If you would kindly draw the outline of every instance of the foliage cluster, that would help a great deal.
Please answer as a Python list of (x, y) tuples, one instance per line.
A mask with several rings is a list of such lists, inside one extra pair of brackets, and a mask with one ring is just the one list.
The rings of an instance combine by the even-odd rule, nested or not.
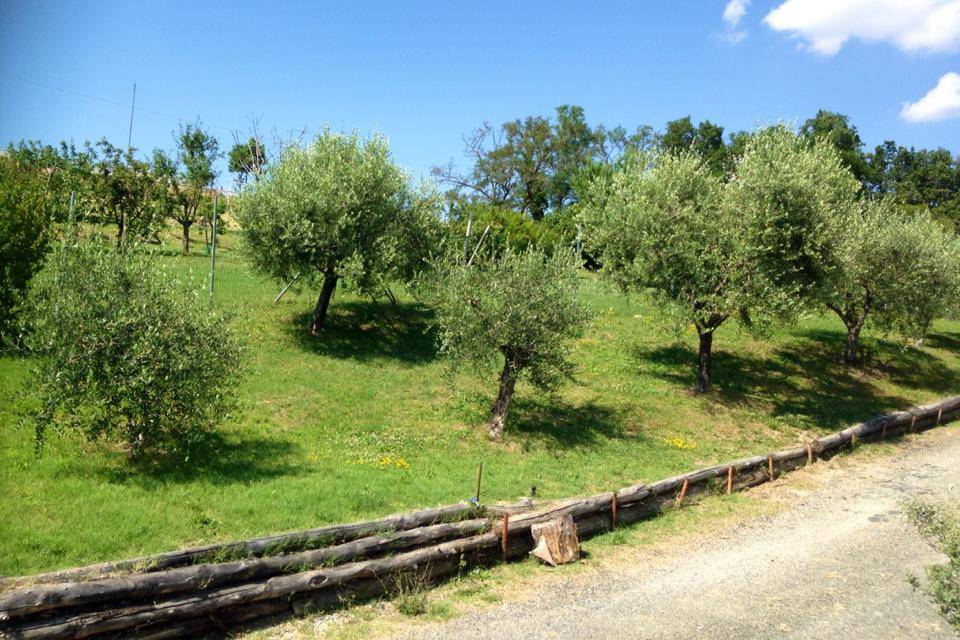
[(241, 346), (223, 315), (184, 297), (174, 278), (144, 251), (135, 251), (135, 247), (117, 248), (71, 236), (49, 255), (47, 270), (31, 290), (27, 345), (38, 359), (31, 390), (39, 406), (36, 413), (37, 448), (43, 444), (48, 429), (77, 430), (90, 439), (122, 440), (133, 459), (149, 451), (184, 453), (227, 414), (233, 402), (241, 364)]
[(247, 187), (237, 202), (235, 213), (243, 234), (248, 257), (255, 268), (281, 281), (301, 280), (308, 283), (323, 283), (310, 328), (315, 335), (323, 328), (329, 301), (341, 278), (363, 293), (381, 293), (393, 278), (409, 279), (420, 269), (440, 238), (439, 201), (429, 190), (411, 188), (407, 175), (392, 162), (387, 141), (379, 135), (363, 141), (358, 135), (342, 135), (328, 131), (318, 136), (308, 147), (292, 146), (285, 150), (281, 159), (269, 168), (262, 180)]
[(15, 311), (20, 303), (32, 277), (40, 268), (52, 232), (43, 183), (38, 173), (22, 168), (14, 158), (0, 156), (0, 344), (9, 341), (15, 328)]
[(472, 366), (481, 371), (488, 371), (493, 366), (500, 366), (500, 387), (489, 426), (491, 437), (498, 438), (502, 434), (509, 405), (518, 379), (527, 379), (537, 388), (547, 391), (554, 389), (563, 378), (571, 374), (570, 341), (584, 332), (588, 316), (576, 296), (578, 275), (576, 262), (571, 252), (559, 251), (548, 257), (534, 248), (518, 252), (508, 247), (498, 253), (487, 249), (472, 262), (455, 259), (445, 260), (421, 287), (424, 298), (435, 311), (442, 353), (456, 366)]
[(907, 505), (907, 514), (925, 538), (937, 549), (947, 556), (947, 563), (927, 567), (929, 594), (938, 605), (942, 615), (960, 632), (960, 511), (957, 507), (956, 502), (924, 500), (915, 500)]
[(602, 193), (583, 213), (591, 244), (600, 247), (607, 272), (624, 290), (653, 288), (682, 327), (693, 325), (701, 339), (697, 390), (709, 391), (713, 332), (731, 317), (750, 327), (762, 327), (773, 321), (791, 322), (819, 303), (836, 312), (848, 328), (845, 359), (854, 363), (859, 347), (859, 335), (869, 312), (876, 309), (880, 326), (922, 337), (936, 315), (945, 315), (955, 304), (960, 278), (960, 241), (923, 215), (903, 217), (889, 201), (861, 197), (859, 184), (833, 145), (820, 139), (810, 144), (784, 126), (773, 126), (751, 134), (726, 181), (694, 152), (634, 156), (611, 176), (597, 180), (593, 187)]

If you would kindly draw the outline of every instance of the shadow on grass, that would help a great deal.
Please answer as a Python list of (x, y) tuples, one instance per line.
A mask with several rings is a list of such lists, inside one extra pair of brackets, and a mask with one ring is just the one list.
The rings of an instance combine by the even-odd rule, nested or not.
[(430, 324), (431, 312), (422, 306), (405, 303), (396, 305), (384, 304), (374, 301), (351, 301), (338, 303), (334, 301), (331, 305), (324, 330), (318, 336), (311, 336), (308, 329), (311, 319), (311, 312), (298, 314), (293, 325), (287, 325), (288, 332), (305, 351), (341, 359), (374, 360), (388, 359), (410, 364), (419, 364), (435, 360), (437, 356), (436, 336)]
[[(960, 386), (960, 375), (944, 365), (943, 361), (926, 351), (879, 339), (866, 339), (868, 355), (862, 367), (845, 367), (838, 356), (843, 343), (841, 333), (820, 330), (803, 332), (794, 340), (777, 348), (771, 357), (747, 355), (716, 349), (713, 360), (713, 398), (727, 405), (756, 406), (776, 417), (795, 417), (816, 427), (832, 430), (889, 411), (906, 408), (917, 400), (883, 393), (873, 382), (878, 378), (884, 378), (899, 386), (947, 395)], [(695, 380), (696, 353), (693, 347), (677, 344), (648, 350), (636, 350), (635, 357), (664, 365), (660, 377), (684, 388), (690, 388)]]
[(564, 449), (594, 445), (603, 439), (619, 438), (627, 436), (614, 411), (607, 407), (591, 402), (581, 405), (572, 405), (559, 398), (550, 396), (515, 397), (511, 404), (507, 430), (511, 433), (526, 438), (532, 438), (550, 445)]
[(932, 348), (942, 349), (956, 354), (960, 354), (960, 333), (947, 332), (928, 335), (925, 339), (925, 344)]
[(293, 443), (274, 439), (245, 437), (228, 439), (222, 434), (214, 432), (192, 447), (188, 454), (159, 456), (102, 470), (108, 481), (121, 484), (188, 483), (201, 479), (215, 485), (244, 483), (297, 473), (300, 466), (291, 461), (300, 457), (295, 455), (297, 447)]

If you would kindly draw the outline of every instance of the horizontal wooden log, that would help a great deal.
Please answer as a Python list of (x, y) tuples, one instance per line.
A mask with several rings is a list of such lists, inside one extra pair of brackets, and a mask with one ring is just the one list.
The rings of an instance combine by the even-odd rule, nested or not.
[(132, 638), (136, 640), (165, 640), (199, 636), (211, 632), (225, 632), (242, 624), (291, 613), (291, 604), (284, 600), (275, 600), (225, 609), (213, 615), (172, 623), (163, 622), (101, 636), (105, 640)]
[(452, 523), (445, 523), (369, 537), (330, 547), (285, 555), (215, 564), (200, 564), (158, 572), (128, 575), (87, 582), (40, 585), (0, 595), (0, 621), (17, 618), (51, 609), (155, 597), (191, 590), (202, 590), (227, 584), (249, 581), (372, 557), (391, 551), (431, 545), (444, 540), (474, 536), (489, 529), (491, 523), (484, 518)]
[(47, 640), (88, 637), (163, 622), (178, 621), (210, 615), (225, 608), (283, 598), (321, 589), (329, 589), (361, 579), (382, 577), (401, 571), (414, 571), (435, 562), (460, 558), (462, 554), (482, 548), (494, 548), (500, 543), (495, 533), (486, 533), (388, 557), (271, 578), (242, 585), (208, 590), (190, 595), (182, 595), (148, 604), (12, 625), (3, 631), (11, 638), (22, 640)]
[(377, 520), (322, 527), (308, 530), (268, 536), (242, 541), (207, 545), (133, 559), (98, 564), (29, 576), (0, 579), (0, 590), (24, 585), (57, 582), (73, 582), (117, 573), (148, 572), (201, 563), (270, 555), (331, 545), (350, 541), (384, 532), (405, 530), (443, 522), (450, 522), (472, 518), (478, 515), (478, 508), (467, 501), (456, 504), (395, 515)]

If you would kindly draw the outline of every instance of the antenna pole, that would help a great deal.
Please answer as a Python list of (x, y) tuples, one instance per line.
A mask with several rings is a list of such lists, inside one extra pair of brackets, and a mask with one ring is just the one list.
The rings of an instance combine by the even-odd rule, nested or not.
[(134, 115), (135, 100), (136, 94), (136, 82), (133, 85), (133, 93), (132, 97), (130, 115), (130, 119), (128, 133), (128, 152), (130, 152), (132, 148), (132, 131)]

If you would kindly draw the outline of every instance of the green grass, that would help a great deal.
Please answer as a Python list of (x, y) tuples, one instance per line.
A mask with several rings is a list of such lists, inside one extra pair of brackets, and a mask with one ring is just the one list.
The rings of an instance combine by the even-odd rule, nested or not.
[[(316, 292), (291, 290), (278, 305), (272, 302), (280, 286), (250, 273), (231, 247), (236, 238), (227, 232), (220, 247), (215, 304), (231, 310), (249, 345), (249, 374), (240, 388), (241, 406), (205, 448), (186, 460), (172, 460), (137, 471), (118, 448), (84, 442), (76, 437), (52, 438), (40, 459), (34, 456), (32, 431), (19, 427), (20, 392), (28, 379), (29, 360), (7, 355), (0, 360), (0, 574), (19, 574), (373, 516), (468, 498), (474, 494), (477, 463), (484, 461), (483, 500), (489, 502), (526, 496), (535, 484), (538, 497), (549, 498), (600, 491), (790, 444), (878, 413), (955, 393), (960, 383), (960, 322), (939, 322), (922, 350), (868, 335), (871, 361), (863, 370), (846, 370), (836, 360), (842, 342), (839, 322), (816, 317), (762, 341), (724, 326), (715, 340), (715, 392), (703, 398), (689, 395), (695, 369), (694, 334), (674, 334), (647, 299), (617, 295), (585, 273), (582, 293), (596, 320), (576, 347), (577, 377), (554, 397), (543, 397), (524, 384), (518, 387), (503, 444), (488, 442), (483, 427), (495, 389), (495, 371), (483, 381), (465, 373), (450, 376), (439, 362), (427, 312), (402, 293), (399, 308), (338, 290), (324, 335), (311, 339), (305, 330)], [(198, 242), (195, 257), (177, 257), (172, 237), (164, 255), (198, 287), (207, 281), (209, 261)]]

